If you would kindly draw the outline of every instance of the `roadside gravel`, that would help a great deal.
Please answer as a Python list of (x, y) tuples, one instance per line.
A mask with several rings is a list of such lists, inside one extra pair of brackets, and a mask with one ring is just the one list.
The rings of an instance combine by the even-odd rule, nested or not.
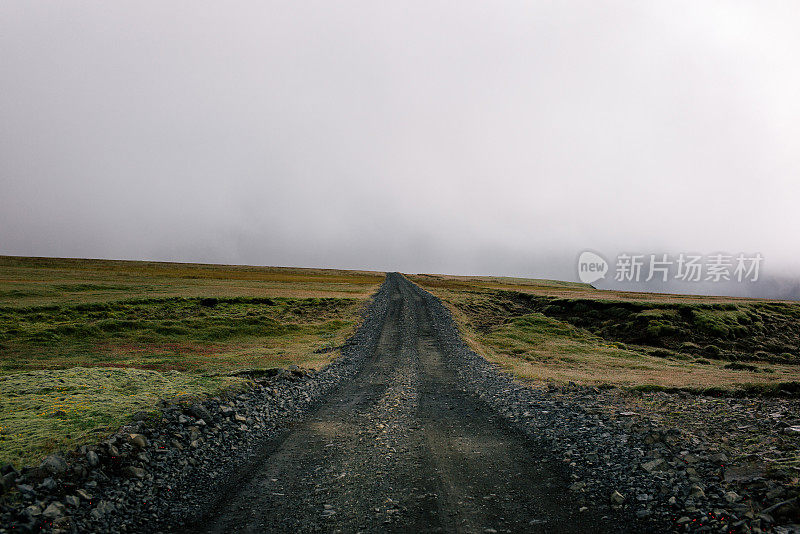
[[(800, 503), (797, 498), (797, 480), (781, 480), (770, 477), (749, 458), (739, 458), (737, 464), (731, 464), (732, 453), (723, 446), (725, 436), (735, 436), (739, 427), (757, 424), (768, 430), (760, 436), (762, 443), (777, 431), (792, 434), (791, 425), (798, 418), (797, 403), (778, 400), (766, 401), (767, 410), (773, 410), (771, 418), (763, 419), (764, 401), (751, 399), (706, 399), (686, 395), (650, 394), (644, 396), (659, 399), (662, 410), (636, 410), (630, 397), (576, 385), (538, 389), (526, 386), (514, 380), (468, 348), (461, 338), (448, 310), (430, 293), (418, 288), (428, 304), (434, 326), (452, 358), (451, 364), (466, 386), (532, 439), (544, 440), (550, 450), (570, 468), (574, 484), (570, 487), (577, 503), (587, 506), (587, 512), (601, 515), (627, 512), (635, 517), (640, 531), (778, 533), (800, 532)], [(690, 425), (674, 425), (665, 415), (667, 405), (673, 413), (686, 409), (695, 418)], [(691, 404), (705, 406), (705, 412), (692, 408)], [(719, 410), (719, 401), (731, 410)], [(705, 432), (696, 431), (705, 424)]]

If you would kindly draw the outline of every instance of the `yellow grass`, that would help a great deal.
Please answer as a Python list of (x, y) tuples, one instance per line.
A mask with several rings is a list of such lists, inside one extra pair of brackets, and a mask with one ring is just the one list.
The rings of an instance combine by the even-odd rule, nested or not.
[(169, 263), (109, 260), (94, 260), (0, 256), (0, 306), (33, 306), (113, 301), (134, 298), (191, 297), (295, 297), (299, 298), (340, 297), (365, 299), (375, 292), (384, 279), (383, 273), (367, 271), (348, 271), (342, 270)]
[(201, 397), (231, 387), (242, 387), (247, 380), (233, 376), (243, 369), (297, 366), (319, 369), (340, 355), (339, 347), (358, 325), (363, 308), (384, 279), (384, 273), (342, 270), (20, 257), (0, 256), (0, 463), (35, 464), (47, 453), (101, 440), (140, 410), (153, 411), (158, 400), (188, 394)]
[(505, 277), (441, 275), (442, 274), (415, 274), (407, 275), (409, 279), (429, 289), (441, 290), (448, 289), (460, 291), (471, 290), (490, 289), (514, 291), (533, 295), (566, 298), (582, 298), (619, 301), (671, 303), (708, 303), (765, 302), (776, 302), (774, 300), (721, 296), (706, 296), (607, 290), (596, 289), (588, 284), (553, 280)]
[(545, 280), (431, 275), (410, 275), (409, 278), (440, 298), (450, 310), (464, 338), (473, 350), (518, 377), (533, 384), (574, 382), (585, 385), (612, 385), (622, 387), (653, 386), (702, 390), (708, 388), (734, 389), (747, 384), (771, 384), (800, 380), (800, 366), (755, 361), (749, 363), (758, 367), (761, 372), (725, 369), (726, 362), (677, 354), (682, 359), (652, 356), (639, 347), (620, 347), (585, 330), (538, 313), (516, 318), (493, 316), (479, 319), (464, 312), (478, 304), (488, 309), (498, 309), (496, 289), (561, 297), (664, 302), (718, 302), (749, 301), (743, 299), (603, 291), (581, 284)]

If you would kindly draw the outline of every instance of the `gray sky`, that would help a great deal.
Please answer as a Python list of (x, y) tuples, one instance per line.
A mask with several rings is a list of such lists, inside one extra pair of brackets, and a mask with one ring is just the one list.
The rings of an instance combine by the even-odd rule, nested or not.
[(441, 2), (0, 2), (0, 253), (386, 269), (414, 272), (491, 273), (575, 279), (575, 258), (581, 250), (658, 252), (761, 252), (771, 274), (800, 274), (800, 3), (795, 1)]

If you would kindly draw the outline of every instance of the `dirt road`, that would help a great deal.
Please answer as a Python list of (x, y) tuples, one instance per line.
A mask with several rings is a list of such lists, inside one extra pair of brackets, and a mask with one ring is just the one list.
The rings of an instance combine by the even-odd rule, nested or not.
[(357, 376), (327, 398), (317, 409), (273, 440), (262, 460), (221, 497), (216, 507), (189, 529), (194, 532), (360, 532), (390, 531), (427, 532), (619, 532), (619, 527), (603, 526), (592, 513), (579, 512), (567, 488), (571, 483), (561, 465), (536, 443), (508, 427), (488, 406), (474, 397), (456, 377), (420, 289), (398, 274), (389, 274), (390, 302), (377, 347)]

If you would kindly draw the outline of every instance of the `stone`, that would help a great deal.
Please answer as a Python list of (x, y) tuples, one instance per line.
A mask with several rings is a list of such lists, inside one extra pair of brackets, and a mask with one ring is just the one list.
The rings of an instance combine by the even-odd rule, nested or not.
[(35, 492), (34, 487), (28, 484), (17, 484), (17, 489), (20, 493), (28, 495), (35, 495)]
[(95, 468), (99, 466), (100, 462), (99, 457), (95, 451), (89, 451), (86, 455), (87, 463), (88, 463), (90, 467)]
[(67, 465), (65, 461), (60, 457), (56, 455), (50, 455), (45, 458), (42, 462), (40, 466), (43, 470), (50, 474), (55, 476), (62, 475), (67, 469)]
[(140, 434), (130, 434), (128, 437), (128, 443), (139, 449), (145, 448), (148, 444), (148, 440), (144, 435)]
[(586, 483), (582, 481), (577, 481), (572, 484), (569, 488), (569, 490), (575, 492), (579, 492), (584, 490), (586, 486)]
[(12, 472), (9, 472), (0, 477), (0, 496), (13, 488), (17, 477), (16, 473)]
[(63, 516), (56, 519), (52, 522), (52, 528), (53, 526), (52, 534), (69, 534), (75, 531), (69, 527), (71, 527), (71, 518), (67, 516)]
[(716, 464), (723, 465), (728, 464), (729, 460), (726, 454), (721, 452), (713, 454), (708, 458), (711, 462)]
[(665, 464), (664, 459), (657, 458), (641, 464), (642, 469), (649, 473), (659, 470), (660, 467)]
[(211, 413), (208, 410), (208, 409), (201, 404), (194, 404), (187, 410), (189, 414), (198, 419), (206, 421), (211, 421), (212, 419)]
[(625, 497), (619, 492), (615, 490), (611, 495), (610, 498), (611, 503), (614, 504), (620, 505), (624, 503), (625, 499)]
[(729, 503), (736, 503), (740, 501), (742, 499), (740, 495), (733, 491), (729, 491), (724, 494), (724, 499)]
[(133, 466), (127, 466), (122, 470), (122, 474), (129, 478), (136, 478), (141, 479), (145, 478), (146, 474), (145, 470), (141, 468)]
[(115, 509), (114, 505), (107, 501), (100, 501), (90, 514), (92, 518), (97, 519), (101, 519), (108, 514), (114, 511)]
[(39, 485), (37, 489), (40, 491), (47, 492), (47, 493), (52, 492), (57, 488), (57, 483), (53, 478), (49, 477), (43, 480)]
[(31, 517), (39, 517), (42, 513), (42, 509), (40, 505), (34, 504), (35, 505), (30, 505), (25, 508), (24, 511), (25, 514)]
[(49, 505), (42, 513), (42, 517), (47, 520), (52, 521), (64, 515), (65, 508), (63, 504), (59, 502), (54, 502)]
[(703, 487), (698, 484), (693, 484), (690, 489), (690, 495), (693, 497), (705, 497), (705, 493)]
[(75, 508), (79, 507), (80, 503), (80, 500), (78, 496), (74, 495), (69, 495), (64, 498), (64, 503), (69, 506)]
[(762, 479), (765, 475), (764, 469), (759, 466), (753, 465), (732, 466), (725, 470), (724, 480), (727, 482), (744, 483), (750, 483)]

